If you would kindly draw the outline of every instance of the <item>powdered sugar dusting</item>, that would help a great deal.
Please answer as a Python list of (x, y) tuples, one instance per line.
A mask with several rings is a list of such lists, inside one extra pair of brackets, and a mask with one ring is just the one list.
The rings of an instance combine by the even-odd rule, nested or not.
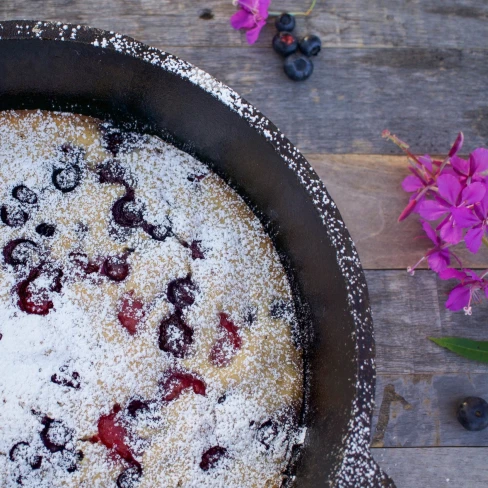
[[(280, 486), (293, 446), (303, 442), (303, 433), (296, 425), (302, 399), (302, 353), (292, 335), (294, 316), (290, 288), (278, 256), (256, 217), (226, 184), (195, 159), (154, 137), (115, 132), (93, 119), (76, 115), (39, 112), (5, 112), (0, 115), (0, 204), (22, 209), (28, 216), (24, 225), (1, 224), (0, 248), (17, 239), (27, 239), (37, 244), (14, 254), (22, 264), (2, 263), (0, 269), (0, 403), (0, 485), (36, 487), (75, 486), (106, 487), (129, 477), (140, 487)], [(185, 323), (168, 329), (173, 347), (181, 343), (181, 330), (187, 330), (188, 348), (178, 355), (160, 348), (160, 322), (175, 314)], [(107, 434), (100, 431), (100, 418), (110, 416), (123, 434), (123, 444), (107, 449)], [(193, 378), (175, 399), (169, 399), (164, 378), (172, 375), (176, 378)], [(129, 332), (119, 315), (128, 296), (138, 307)], [(38, 197), (35, 203), (20, 202), (11, 192), (16, 185), (24, 185)], [(225, 363), (216, 366), (209, 358), (218, 340), (224, 340)], [(21, 309), (19, 302), (22, 292), (38, 307), (51, 300), (53, 306), (41, 315), (38, 308)], [(126, 225), (119, 224), (112, 207), (122, 198), (129, 198), (123, 209)], [(51, 236), (37, 230), (42, 222), (55, 228)], [(111, 170), (103, 175), (118, 182), (101, 182), (101, 163)], [(120, 275), (119, 266), (128, 272)]]

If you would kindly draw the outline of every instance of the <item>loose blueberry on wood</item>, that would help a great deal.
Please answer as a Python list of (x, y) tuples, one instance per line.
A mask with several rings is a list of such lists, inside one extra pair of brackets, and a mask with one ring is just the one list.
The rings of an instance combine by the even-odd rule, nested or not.
[(20, 202), (26, 204), (36, 204), (38, 200), (36, 193), (28, 188), (27, 186), (23, 185), (19, 185), (14, 187), (12, 191), (12, 196)]
[(52, 181), (55, 187), (63, 193), (67, 193), (71, 192), (77, 188), (81, 181), (82, 172), (80, 167), (77, 165), (69, 165), (69, 166), (62, 168), (53, 169), (52, 177)]
[(290, 55), (296, 52), (298, 47), (298, 43), (295, 37), (291, 34), (287, 32), (280, 32), (273, 37), (272, 45), (274, 50), (279, 54), (285, 57)]
[(299, 43), (299, 48), (301, 52), (307, 56), (316, 56), (320, 52), (321, 48), (321, 41), (319, 37), (315, 35), (308, 35), (301, 39)]
[(288, 77), (294, 81), (304, 81), (310, 77), (313, 72), (313, 64), (311, 60), (306, 57), (297, 55), (288, 57), (285, 61), (284, 68), (285, 73)]
[(275, 25), (276, 29), (280, 32), (292, 32), (295, 27), (296, 22), (295, 21), (295, 17), (292, 15), (288, 13), (282, 13), (275, 21)]
[(3, 223), (8, 226), (13, 227), (22, 227), (29, 218), (28, 214), (18, 207), (14, 206), (6, 205), (2, 205), (0, 212), (0, 217)]
[(457, 419), (465, 429), (472, 431), (479, 431), (488, 427), (488, 404), (484, 399), (477, 397), (466, 397), (457, 409)]

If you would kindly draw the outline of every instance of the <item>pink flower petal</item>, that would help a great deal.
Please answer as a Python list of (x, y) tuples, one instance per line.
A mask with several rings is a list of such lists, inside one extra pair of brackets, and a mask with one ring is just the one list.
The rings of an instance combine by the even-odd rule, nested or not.
[(484, 148), (478, 148), (471, 153), (469, 158), (470, 170), (470, 174), (473, 175), (476, 173), (480, 173), (488, 170), (488, 150)]
[(457, 225), (451, 217), (439, 227), (440, 231), (440, 235), (443, 240), (448, 243), (453, 244), (457, 244), (462, 240), (463, 236), (463, 228)]
[(465, 207), (458, 208), (452, 208), (452, 215), (457, 225), (464, 228), (469, 228), (480, 223), (480, 220), (476, 214), (472, 210)]
[(421, 224), (424, 230), (428, 237), (435, 245), (439, 245), (439, 239), (436, 232), (427, 222), (423, 221), (422, 220)]
[(402, 183), (402, 187), (404, 191), (409, 192), (414, 192), (422, 188), (423, 188), (424, 184), (423, 183), (418, 177), (414, 175), (410, 175), (405, 178)]
[(464, 280), (466, 277), (466, 273), (463, 271), (452, 268), (449, 268), (439, 273), (439, 277), (443, 280), (448, 280), (453, 279)]
[(438, 177), (437, 181), (440, 195), (453, 206), (457, 206), (459, 196), (461, 192), (462, 188), (461, 184), (456, 177), (448, 174), (445, 174)]
[(457, 311), (461, 310), (469, 304), (469, 300), (471, 294), (469, 286), (458, 285), (450, 292), (449, 297), (446, 303), (446, 308), (453, 311)]
[(488, 191), (480, 202), (478, 208), (481, 215), (481, 218), (485, 219), (484, 218), (488, 217)]
[(464, 239), (467, 247), (472, 253), (477, 253), (481, 245), (483, 236), (484, 234), (484, 230), (482, 226), (478, 226), (480, 227), (475, 227), (467, 232)]
[(486, 193), (486, 187), (483, 183), (479, 182), (475, 182), (467, 186), (462, 192), (462, 201), (467, 203), (469, 205), (476, 203), (481, 201)]
[(446, 206), (435, 200), (426, 200), (418, 205), (417, 209), (419, 213), (424, 219), (429, 220), (436, 220), (446, 214), (450, 210)]
[(271, 0), (258, 0), (258, 7), (259, 13), (262, 19), (266, 20), (268, 16), (268, 10), (271, 3)]
[(428, 262), (429, 266), (434, 272), (438, 273), (442, 271), (447, 268), (450, 263), (450, 254), (448, 248), (437, 252), (434, 252), (427, 257)]
[(236, 12), (231, 16), (230, 20), (231, 26), (235, 29), (251, 29), (255, 26), (255, 22), (253, 17), (250, 13), (246, 11), (241, 9)]
[(458, 172), (464, 175), (468, 175), (469, 169), (469, 162), (456, 156), (454, 156), (450, 158), (451, 166)]
[(257, 40), (262, 29), (266, 23), (265, 21), (259, 21), (256, 26), (256, 27), (247, 31), (246, 36), (248, 44), (254, 44)]

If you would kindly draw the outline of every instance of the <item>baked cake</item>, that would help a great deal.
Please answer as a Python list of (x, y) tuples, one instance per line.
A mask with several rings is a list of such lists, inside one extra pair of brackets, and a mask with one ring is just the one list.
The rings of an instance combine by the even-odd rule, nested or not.
[(303, 438), (297, 422), (303, 399), (303, 363), (290, 287), (274, 247), (255, 216), (236, 193), (203, 164), (155, 136), (132, 133), (92, 118), (71, 114), (36, 111), (0, 111), (0, 303), (0, 487), (172, 487), (281, 487), (292, 452)]

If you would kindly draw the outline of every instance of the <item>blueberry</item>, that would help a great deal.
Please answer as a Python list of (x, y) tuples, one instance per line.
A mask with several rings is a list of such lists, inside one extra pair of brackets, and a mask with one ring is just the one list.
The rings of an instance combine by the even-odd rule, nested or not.
[(63, 168), (53, 169), (52, 177), (52, 181), (55, 187), (63, 193), (67, 193), (72, 191), (80, 184), (81, 178), (81, 168), (77, 165), (70, 165)]
[(321, 48), (321, 41), (319, 37), (315, 35), (308, 35), (301, 39), (299, 43), (299, 48), (301, 52), (307, 56), (315, 56), (320, 52)]
[(287, 32), (292, 32), (295, 26), (295, 17), (292, 15), (287, 13), (283, 13), (278, 17), (277, 18), (275, 22), (276, 29), (280, 32), (286, 31)]
[(213, 446), (202, 454), (202, 458), (200, 463), (200, 467), (203, 471), (207, 471), (215, 467), (219, 460), (227, 455), (227, 449), (223, 447), (219, 446)]
[(45, 416), (41, 422), (44, 426), (40, 434), (41, 439), (47, 449), (52, 453), (63, 451), (68, 444), (72, 442), (73, 432), (60, 421)]
[(313, 64), (308, 58), (301, 56), (294, 56), (286, 58), (284, 66), (284, 70), (287, 76), (291, 79), (295, 81), (303, 81), (309, 78), (313, 71)]
[(275, 35), (272, 42), (273, 48), (277, 53), (285, 57), (290, 55), (297, 51), (298, 44), (296, 38), (291, 34), (287, 32), (280, 32)]
[(14, 187), (12, 191), (12, 196), (20, 202), (27, 204), (36, 204), (38, 200), (36, 193), (34, 192), (24, 185), (19, 185)]
[(56, 229), (55, 225), (45, 223), (41, 223), (35, 229), (38, 234), (45, 237), (52, 237), (54, 234)]
[(116, 484), (117, 488), (133, 488), (138, 482), (142, 474), (142, 469), (138, 466), (134, 466), (127, 468), (121, 472), (117, 479)]
[(457, 410), (457, 419), (465, 429), (472, 431), (479, 431), (488, 427), (488, 404), (484, 399), (477, 397), (467, 397), (462, 401)]
[(11, 206), (3, 205), (0, 210), (0, 217), (3, 223), (8, 226), (13, 227), (19, 227), (23, 226), (28, 219), (29, 215), (21, 209), (17, 207)]

